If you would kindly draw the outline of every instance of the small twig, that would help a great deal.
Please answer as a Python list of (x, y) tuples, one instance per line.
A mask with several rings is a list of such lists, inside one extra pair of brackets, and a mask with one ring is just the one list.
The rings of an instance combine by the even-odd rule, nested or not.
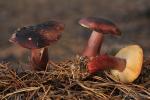
[(87, 87), (78, 81), (77, 80), (78, 85), (79, 85), (83, 88), (87, 90), (92, 92), (99, 97), (105, 99), (103, 98), (107, 99), (107, 96), (105, 94), (98, 92), (94, 91), (96, 90), (88, 87)]
[(11, 93), (6, 94), (2, 99), (2, 100), (5, 99), (5, 98), (10, 96), (13, 95), (23, 92), (27, 92), (40, 89), (40, 87), (29, 87), (25, 88), (19, 89)]
[(47, 95), (50, 90), (51, 86), (49, 86), (46, 91), (45, 91), (43, 96), (42, 99), (43, 100), (45, 100), (46, 95)]

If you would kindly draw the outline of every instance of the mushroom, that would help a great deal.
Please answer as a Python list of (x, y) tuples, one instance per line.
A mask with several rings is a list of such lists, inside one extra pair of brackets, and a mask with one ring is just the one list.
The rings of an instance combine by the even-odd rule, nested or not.
[(89, 39), (87, 44), (84, 49), (82, 53), (82, 56), (85, 56), (89, 58), (95, 57), (100, 51), (102, 42), (103, 40), (103, 35), (106, 34), (119, 35), (117, 36), (121, 35), (121, 32), (120, 31), (115, 24), (114, 24), (110, 21), (106, 19), (93, 17), (86, 17), (88, 18), (83, 18), (79, 20), (79, 24), (82, 26), (90, 29), (93, 30), (93, 31)]
[(45, 70), (48, 62), (48, 46), (52, 44), (56, 41), (61, 37), (61, 33), (64, 29), (64, 24), (61, 23), (61, 22), (53, 20), (50, 20), (50, 21), (36, 25), (32, 26), (24, 27), (20, 29), (17, 30), (12, 36), (9, 40), (11, 42), (18, 44), (23, 47), (28, 49), (31, 50), (31, 61), (32, 69), (35, 70)]
[(106, 55), (101, 55), (96, 57), (89, 61), (87, 65), (88, 67), (89, 72), (92, 73), (93, 73), (107, 69), (110, 69), (111, 74), (113, 75), (115, 79), (125, 83), (133, 82), (139, 75), (141, 71), (143, 60), (143, 51), (141, 47), (137, 45), (132, 45), (128, 46), (124, 48), (123, 48), (117, 53), (115, 57)]

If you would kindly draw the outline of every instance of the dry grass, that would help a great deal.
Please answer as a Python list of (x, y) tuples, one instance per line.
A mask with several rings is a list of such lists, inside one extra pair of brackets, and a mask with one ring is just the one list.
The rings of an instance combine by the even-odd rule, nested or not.
[(121, 99), (126, 100), (131, 99), (135, 100), (144, 99), (142, 100), (150, 99), (150, 80), (149, 82), (150, 76), (150, 64), (148, 60), (146, 61), (145, 62), (143, 66), (143, 70), (139, 78), (133, 83), (129, 84), (125, 84), (118, 82), (115, 80), (113, 78), (109, 73), (110, 72), (104, 72), (98, 73), (94, 75), (89, 75), (85, 69), (87, 60), (84, 58), (77, 56), (77, 57), (67, 60), (58, 63), (50, 62), (46, 71), (34, 72), (23, 70), (25, 71), (19, 72), (15, 71), (11, 69), (10, 69), (8, 64), (0, 64), (0, 98), (3, 100), (88, 100), (107, 99), (116, 100)]

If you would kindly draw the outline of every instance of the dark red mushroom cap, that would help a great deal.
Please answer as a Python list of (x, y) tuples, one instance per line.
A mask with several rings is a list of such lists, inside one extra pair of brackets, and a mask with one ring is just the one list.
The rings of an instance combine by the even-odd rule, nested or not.
[(56, 41), (60, 38), (61, 34), (61, 33), (64, 29), (64, 24), (63, 24), (60, 22), (53, 20), (40, 24), (32, 26), (24, 27), (16, 31), (12, 36), (9, 41), (12, 42), (16, 43), (24, 47), (24, 48), (33, 49), (42, 48), (48, 46), (52, 43)]
[(79, 24), (82, 26), (90, 29), (104, 34), (108, 34), (121, 35), (121, 32), (120, 31), (115, 24), (110, 21), (106, 19), (93, 17), (86, 17), (88, 18), (83, 18), (79, 20)]

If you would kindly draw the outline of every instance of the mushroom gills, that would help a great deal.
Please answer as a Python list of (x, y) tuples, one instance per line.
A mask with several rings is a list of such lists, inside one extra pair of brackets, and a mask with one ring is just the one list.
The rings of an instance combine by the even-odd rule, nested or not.
[(117, 57), (121, 58), (126, 59), (126, 68), (122, 72), (118, 70), (111, 70), (111, 73), (115, 78), (116, 79), (123, 82), (127, 83), (132, 82), (138, 77), (140, 73), (142, 68), (143, 58), (143, 51), (141, 47), (137, 45), (132, 45), (121, 49), (116, 55), (116, 57)]

